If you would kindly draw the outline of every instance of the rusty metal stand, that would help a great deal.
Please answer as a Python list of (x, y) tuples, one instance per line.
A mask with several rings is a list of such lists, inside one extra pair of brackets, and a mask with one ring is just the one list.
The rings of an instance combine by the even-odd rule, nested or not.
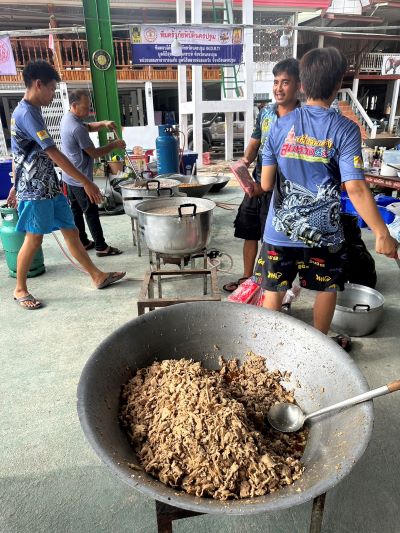
[[(156, 509), (158, 533), (173, 533), (173, 521), (186, 518), (198, 516), (205, 514), (182, 509), (160, 502), (156, 500)], [(321, 533), (326, 493), (324, 493), (313, 500), (313, 504), (311, 516), (309, 533)]]
[[(137, 303), (138, 311), (139, 316), (145, 313), (145, 309), (153, 310), (159, 307), (164, 307), (179, 303), (201, 301), (220, 301), (221, 298), (218, 286), (217, 273), (216, 268), (210, 269), (195, 269), (173, 270), (155, 270), (146, 272), (144, 278)], [(206, 278), (210, 275), (210, 294), (204, 294), (203, 296), (185, 297), (171, 297), (163, 298), (161, 291), (161, 278), (164, 276), (175, 276), (177, 279), (187, 277), (196, 278), (201, 277)], [(154, 289), (155, 280), (157, 282), (158, 292), (158, 296), (155, 298)]]
[(204, 513), (199, 513), (174, 507), (156, 500), (156, 509), (157, 519), (158, 533), (173, 533), (172, 526), (173, 521), (190, 517), (198, 516)]
[(134, 247), (138, 246), (137, 247), (138, 256), (141, 257), (142, 253), (141, 252), (141, 238), (139, 228), (138, 219), (134, 217), (131, 217), (132, 237), (133, 241), (133, 245)]
[(311, 517), (309, 533), (320, 533), (322, 529), (323, 516), (326, 496), (326, 492), (317, 497), (315, 499), (314, 497)]

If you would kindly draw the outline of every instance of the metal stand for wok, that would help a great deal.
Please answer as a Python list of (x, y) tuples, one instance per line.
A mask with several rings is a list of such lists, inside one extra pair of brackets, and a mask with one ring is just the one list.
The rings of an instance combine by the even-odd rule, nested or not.
[[(173, 521), (200, 515), (205, 514), (182, 509), (160, 502), (156, 500), (156, 509), (158, 533), (173, 533)], [(321, 533), (326, 493), (324, 493), (314, 499), (311, 516), (309, 533)]]
[[(188, 256), (174, 257), (164, 255), (159, 253), (155, 253), (156, 259), (154, 263), (153, 251), (149, 251), (150, 265), (151, 269), (145, 273), (144, 279), (137, 303), (138, 311), (139, 316), (145, 313), (147, 307), (150, 311), (160, 307), (164, 307), (178, 303), (201, 301), (220, 301), (221, 299), (218, 283), (217, 272), (216, 268), (208, 268), (207, 261), (207, 250), (205, 249)], [(196, 278), (203, 278), (203, 295), (198, 295), (187, 297), (163, 297), (162, 290), (162, 279), (167, 277), (171, 279)], [(180, 269), (168, 270), (161, 269), (161, 259), (165, 259), (166, 263), (172, 263), (177, 265)], [(195, 262), (196, 258), (203, 258), (203, 268), (196, 268)], [(210, 277), (210, 293), (208, 293), (208, 277)], [(155, 295), (155, 283), (157, 286), (157, 295)], [(190, 263), (190, 268), (184, 267)]]
[(142, 253), (141, 252), (141, 240), (139, 228), (138, 219), (134, 217), (131, 217), (132, 234), (133, 244), (134, 247), (138, 246), (137, 247), (138, 256), (141, 257)]

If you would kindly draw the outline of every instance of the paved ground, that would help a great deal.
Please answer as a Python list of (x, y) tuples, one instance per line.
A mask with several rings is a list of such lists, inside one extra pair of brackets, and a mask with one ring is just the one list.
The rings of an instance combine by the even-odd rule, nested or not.
[[(29, 282), (30, 290), (47, 304), (41, 311), (28, 312), (18, 308), (12, 300), (14, 280), (8, 277), (3, 253), (0, 249), (1, 348), (0, 413), (0, 532), (5, 533), (69, 532), (78, 533), (106, 532), (147, 533), (156, 531), (154, 503), (118, 480), (94, 453), (85, 439), (76, 414), (76, 388), (83, 365), (101, 340), (123, 323), (136, 315), (136, 301), (142, 277), (147, 267), (147, 255), (138, 258), (132, 246), (129, 218), (122, 216), (102, 218), (106, 236), (110, 243), (125, 250), (123, 256), (99, 259), (97, 263), (106, 269), (127, 269), (128, 275), (126, 281), (104, 291), (95, 291), (86, 277), (69, 266), (52, 236), (47, 236), (43, 245), (47, 273)], [(323, 533), (393, 533), (399, 531), (400, 460), (399, 448), (400, 428), (400, 392), (375, 401), (375, 427), (369, 448), (352, 472), (339, 486), (328, 494), (323, 529)], [(394, 262), (378, 257), (379, 289), (386, 298), (384, 322), (373, 335), (355, 341), (352, 356), (374, 388), (400, 376), (400, 336), (399, 271)], [(224, 532), (307, 533), (311, 506), (307, 504), (287, 511), (251, 517), (226, 517), (204, 516), (182, 520), (174, 525), (174, 532), (197, 533), (220, 531)], [(220, 285), (241, 275), (241, 242), (231, 238), (234, 212), (217, 208), (212, 245), (232, 255), (234, 262), (233, 274), (220, 276)], [(294, 315), (309, 321), (310, 296), (305, 291), (295, 306)], [(241, 198), (240, 190), (231, 186), (212, 198), (223, 202), (238, 203)], [(366, 243), (373, 245), (370, 232), (364, 231)]]

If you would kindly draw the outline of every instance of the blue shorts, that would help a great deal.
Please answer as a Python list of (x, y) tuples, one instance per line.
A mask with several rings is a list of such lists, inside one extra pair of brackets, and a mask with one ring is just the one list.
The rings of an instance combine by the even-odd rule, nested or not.
[(75, 229), (75, 225), (73, 215), (70, 207), (66, 198), (63, 194), (60, 194), (51, 199), (35, 200), (23, 200), (18, 202), (18, 209), (19, 219), (16, 226), (16, 230), (20, 232), (27, 232), (35, 234), (47, 234), (60, 229)]

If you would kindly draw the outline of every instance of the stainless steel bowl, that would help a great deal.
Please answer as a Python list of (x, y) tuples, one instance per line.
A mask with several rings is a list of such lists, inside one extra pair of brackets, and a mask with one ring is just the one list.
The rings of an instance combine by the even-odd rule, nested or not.
[(352, 336), (365, 336), (373, 332), (378, 325), (382, 317), (383, 313), (384, 298), (381, 293), (369, 287), (357, 284), (347, 283), (343, 292), (338, 293), (337, 302), (331, 326), (331, 330)]
[(124, 482), (148, 496), (171, 505), (199, 512), (225, 514), (248, 514), (274, 511), (299, 505), (325, 492), (340, 482), (351, 470), (364, 452), (371, 435), (373, 418), (372, 401), (310, 422), (310, 433), (303, 459), (305, 471), (301, 479), (279, 491), (257, 498), (232, 501), (221, 501), (195, 497), (166, 486), (140, 470), (130, 468), (129, 464), (138, 464), (137, 457), (118, 421), (121, 388), (137, 369), (150, 365), (155, 360), (189, 358), (200, 361), (208, 368), (218, 368), (218, 357), (243, 359), (248, 351), (264, 355), (268, 368), (291, 371), (291, 380), (283, 385), (295, 390), (295, 397), (306, 413), (367, 391), (368, 385), (357, 365), (340, 347), (326, 336), (306, 324), (286, 315), (251, 306), (225, 302), (197, 302), (175, 305), (150, 312), (129, 322), (113, 333), (100, 344), (85, 366), (78, 385), (78, 413), (82, 427), (90, 443), (98, 455)]
[(214, 176), (217, 180), (217, 182), (211, 187), (210, 192), (218, 192), (224, 188), (227, 185), (231, 178), (228, 176), (220, 175), (216, 175), (218, 176)]

